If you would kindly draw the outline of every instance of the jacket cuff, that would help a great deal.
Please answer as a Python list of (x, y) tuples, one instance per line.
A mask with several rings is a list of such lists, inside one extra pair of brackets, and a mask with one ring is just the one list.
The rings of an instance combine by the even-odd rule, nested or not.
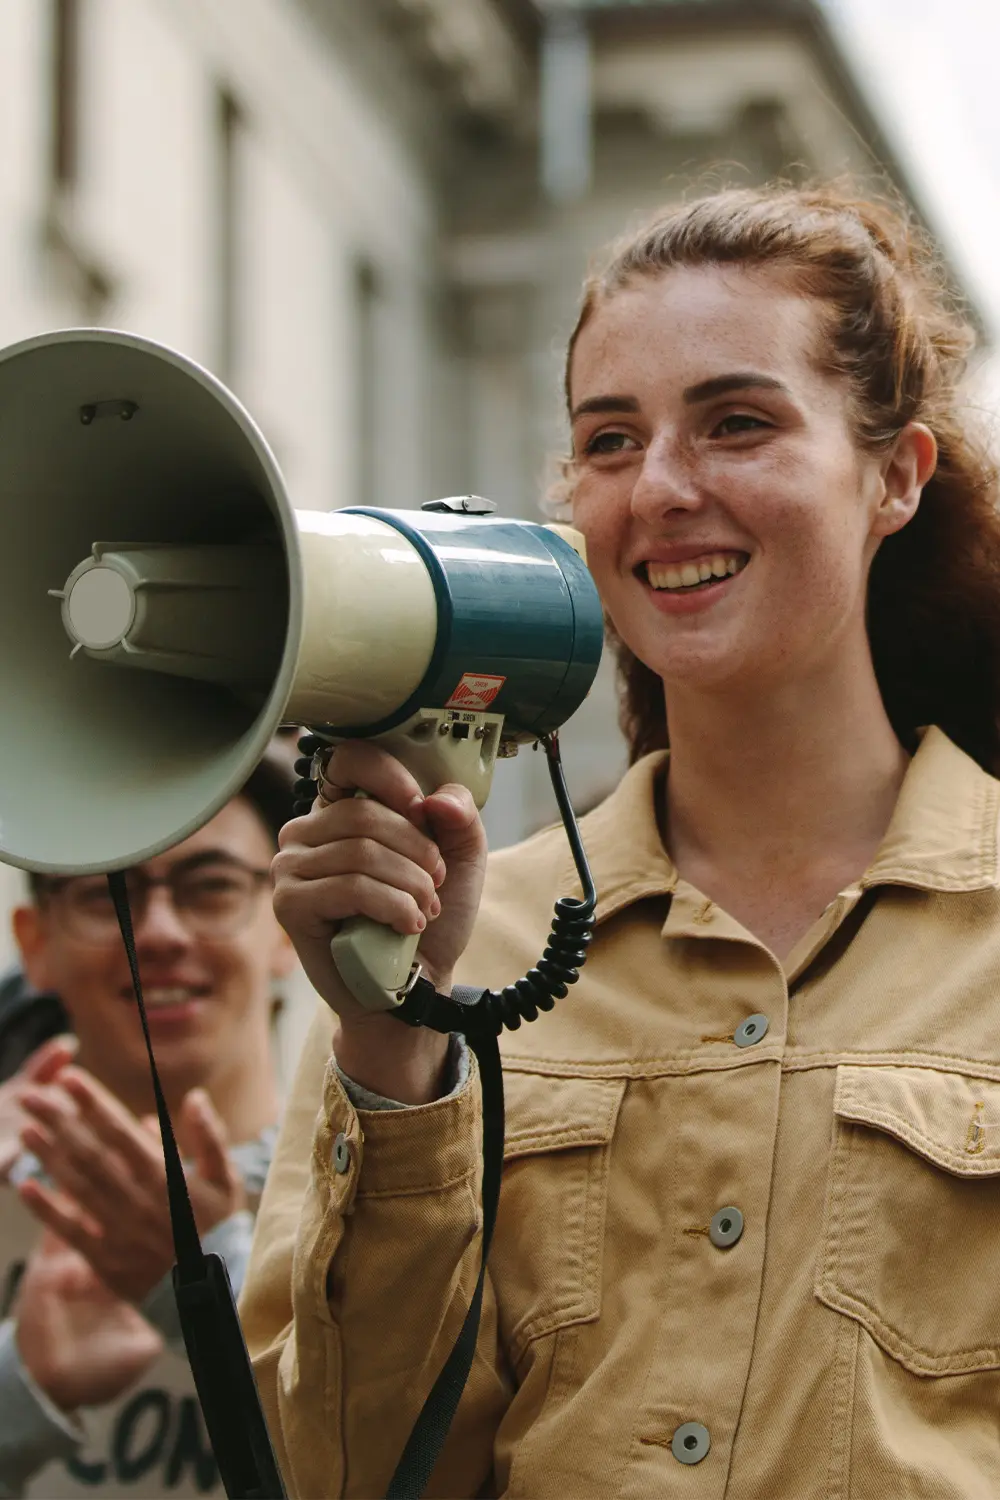
[(481, 1151), (481, 1108), (478, 1067), (475, 1057), (469, 1051), (465, 1083), (451, 1093), (428, 1104), (390, 1108), (356, 1109), (341, 1082), (335, 1065), (329, 1068), (324, 1087), (324, 1113), (327, 1124), (317, 1140), (319, 1160), (335, 1203), (341, 1212), (348, 1211), (354, 1198), (434, 1193), (478, 1173)]
[(53, 1460), (68, 1457), (77, 1451), (83, 1441), (84, 1429), (78, 1417), (62, 1412), (41, 1389), (25, 1367), (16, 1343), (16, 1323), (10, 1318), (0, 1325), (0, 1474), (0, 1495), (16, 1496), (37, 1471)]

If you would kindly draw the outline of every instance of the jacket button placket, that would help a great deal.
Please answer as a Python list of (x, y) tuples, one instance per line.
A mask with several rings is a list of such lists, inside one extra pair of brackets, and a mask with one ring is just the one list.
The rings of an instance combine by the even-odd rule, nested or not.
[[(752, 989), (757, 1006), (747, 1007), (744, 1020), (731, 1034), (729, 1066), (717, 1067), (722, 1042), (717, 1032), (706, 1041), (714, 1066), (668, 1082), (671, 1111), (677, 1123), (673, 1146), (675, 1160), (668, 1178), (674, 1197), (669, 1209), (668, 1262), (671, 1271), (664, 1283), (662, 1316), (632, 1463), (621, 1494), (623, 1500), (644, 1500), (653, 1492), (665, 1497), (693, 1494), (722, 1500), (727, 1491), (733, 1443), (748, 1378), (762, 1285), (767, 1215), (776, 1142), (781, 1073), (773, 1048), (785, 1031), (787, 992), (783, 975), (769, 958), (767, 979), (757, 971)], [(698, 1466), (697, 1489), (683, 1476), (690, 1466)], [(751, 1063), (759, 1048), (766, 1054)]]

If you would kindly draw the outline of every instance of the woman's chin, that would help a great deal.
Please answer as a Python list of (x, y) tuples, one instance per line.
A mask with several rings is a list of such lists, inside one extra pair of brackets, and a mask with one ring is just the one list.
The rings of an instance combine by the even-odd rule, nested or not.
[(720, 641), (690, 639), (672, 642), (667, 650), (661, 641), (657, 649), (632, 652), (663, 681), (668, 697), (672, 690), (688, 693), (714, 693), (746, 683), (748, 670), (746, 652)]

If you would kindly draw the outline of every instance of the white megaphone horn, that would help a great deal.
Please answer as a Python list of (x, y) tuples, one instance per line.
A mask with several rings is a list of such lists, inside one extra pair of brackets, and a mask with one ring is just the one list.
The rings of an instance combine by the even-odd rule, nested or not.
[[(496, 757), (558, 728), (583, 701), (598, 667), (603, 633), (600, 603), (588, 571), (563, 529), (496, 517), (486, 502), (442, 501), (420, 511), (295, 512), (268, 443), (234, 396), (210, 374), (174, 351), (128, 333), (85, 329), (53, 332), (0, 351), (0, 552), (6, 569), (0, 599), (0, 677), (4, 707), (0, 744), (0, 861), (41, 873), (80, 874), (121, 869), (156, 855), (198, 829), (240, 789), (281, 722), (307, 726), (324, 739), (370, 736), (390, 745), (428, 791), (446, 780), (460, 780), (485, 802)], [(332, 943), (339, 970), (359, 1001), (371, 1008), (392, 1008), (404, 994), (417, 942), (362, 919), (345, 924)]]

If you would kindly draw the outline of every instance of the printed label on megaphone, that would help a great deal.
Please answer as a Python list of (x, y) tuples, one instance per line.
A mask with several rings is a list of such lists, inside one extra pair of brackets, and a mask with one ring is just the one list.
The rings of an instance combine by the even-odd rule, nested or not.
[[(560, 727), (587, 694), (599, 664), (604, 626), (595, 587), (573, 543), (543, 525), (470, 512), (463, 506), (415, 512), (367, 509), (296, 512), (266, 441), (237, 399), (207, 372), (175, 352), (130, 334), (85, 328), (52, 333), (0, 352), (0, 406), (6, 421), (0, 532), (8, 571), (0, 598), (0, 674), (8, 707), (0, 747), (0, 860), (42, 873), (79, 874), (125, 868), (158, 854), (198, 829), (240, 789), (281, 722), (307, 726), (326, 739), (387, 736), (417, 777), (463, 780), (485, 802), (495, 758)], [(402, 953), (371, 975), (377, 943), (369, 935), (356, 945), (362, 966), (385, 1005), (396, 1004)]]

